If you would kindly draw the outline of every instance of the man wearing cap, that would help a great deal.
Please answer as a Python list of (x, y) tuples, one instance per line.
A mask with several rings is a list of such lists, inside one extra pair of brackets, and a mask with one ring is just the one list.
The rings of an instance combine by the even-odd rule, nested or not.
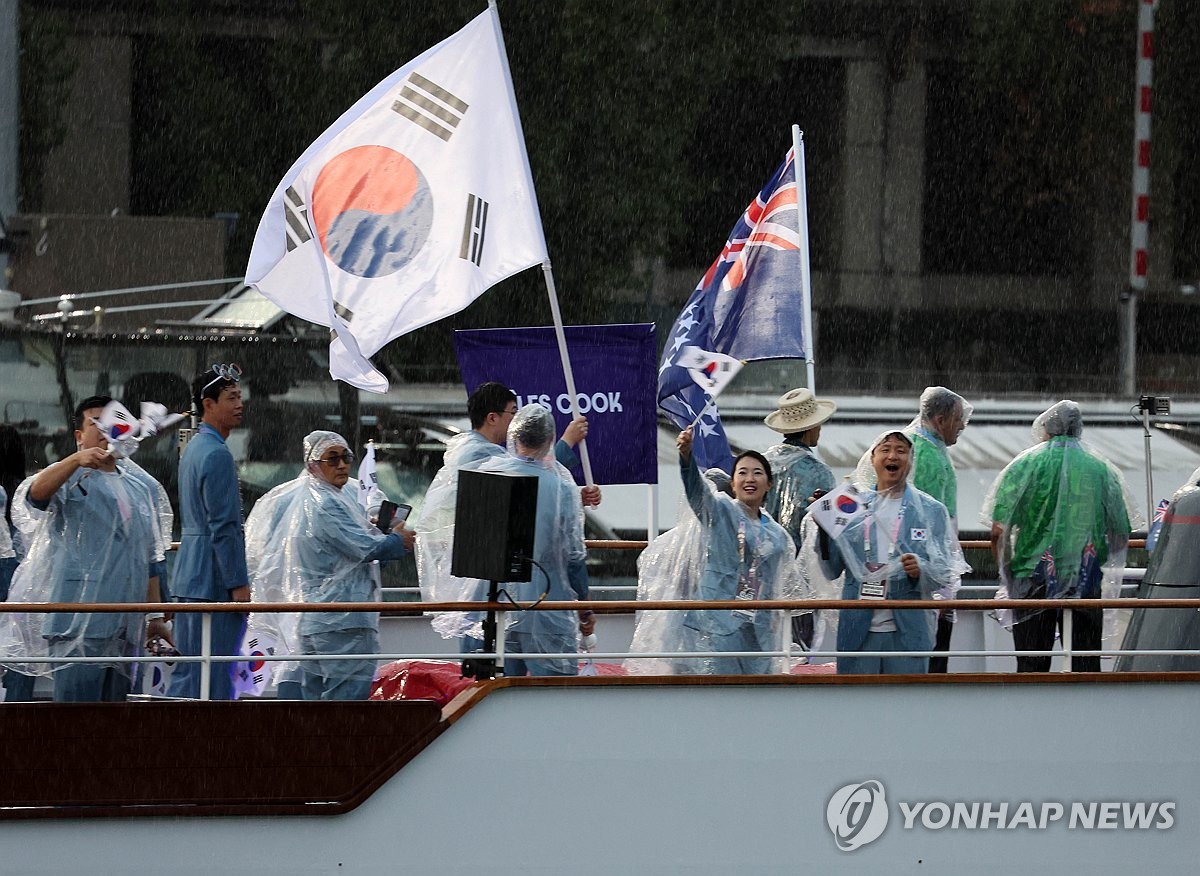
[[(819, 441), (822, 425), (829, 420), (836, 410), (836, 404), (830, 400), (815, 398), (808, 388), (796, 388), (780, 397), (777, 409), (763, 420), (768, 427), (784, 435), (784, 441), (767, 449), (765, 455), (775, 473), (775, 486), (767, 495), (763, 507), (789, 534), (797, 552), (801, 546), (801, 527), (814, 492), (818, 490), (827, 492), (834, 487), (835, 479), (831, 469), (813, 452)], [(807, 649), (812, 644), (814, 615), (810, 612), (793, 617), (793, 640)]]
[[(235, 365), (215, 365), (197, 377), (192, 385), (193, 403), (203, 422), (182, 455), (179, 468), (179, 500), (182, 523), (181, 541), (175, 565), (172, 591), (177, 602), (250, 602), (250, 589), (245, 552), (240, 494), (236, 464), (225, 440), (242, 421), (241, 370)], [(211, 614), (212, 655), (238, 655), (248, 616), (239, 611)], [(202, 615), (198, 613), (176, 613), (175, 645), (183, 656), (198, 656), (201, 652)], [(177, 663), (172, 675), (170, 695), (197, 699), (200, 695), (200, 663)], [(209, 697), (214, 700), (232, 700), (234, 662), (212, 663)]]
[[(904, 431), (913, 443), (913, 469), (909, 480), (913, 486), (946, 505), (955, 534), (957, 534), (957, 479), (948, 451), (957, 441), (969, 421), (973, 408), (962, 396), (944, 387), (932, 386), (925, 389), (920, 398), (920, 413)], [(945, 652), (949, 649), (955, 618), (954, 611), (940, 609), (936, 613), (936, 651)], [(936, 657), (929, 660), (929, 673), (946, 673), (948, 668), (948, 657)], [(934, 598), (954, 598), (959, 582), (957, 577), (947, 591), (934, 594)]]

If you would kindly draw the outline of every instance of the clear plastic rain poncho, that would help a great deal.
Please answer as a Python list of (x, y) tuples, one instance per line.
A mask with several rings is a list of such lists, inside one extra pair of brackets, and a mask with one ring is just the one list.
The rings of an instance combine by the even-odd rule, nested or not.
[(168, 495), (164, 487), (151, 475), (130, 458), (124, 458), (117, 461), (117, 468), (132, 478), (142, 483), (153, 502), (153, 511), (152, 518), (155, 524), (156, 541), (157, 545), (155, 561), (161, 563), (172, 547), (174, 516)]
[[(907, 483), (911, 470), (912, 454), (899, 487), (882, 494), (876, 491), (877, 477), (873, 459), (875, 449), (888, 437), (902, 430), (889, 430), (879, 435), (860, 459), (851, 480), (864, 495), (865, 514), (851, 521), (830, 543), (841, 563), (830, 564), (821, 560), (816, 520), (810, 516), (805, 522), (805, 539), (800, 563), (818, 599), (859, 599), (862, 582), (887, 582), (887, 598), (925, 598), (946, 590), (970, 568), (962, 557), (961, 547), (944, 505)], [(914, 585), (902, 567), (901, 558), (906, 552), (916, 555), (922, 572)], [(836, 629), (836, 618), (830, 617), (826, 640)], [(871, 608), (885, 609), (887, 601), (869, 601)], [(929, 612), (931, 631), (936, 623), (936, 612)], [(832, 574), (833, 567), (844, 566), (844, 572)]]
[(939, 416), (951, 416), (960, 408), (964, 427), (969, 423), (974, 408), (963, 397), (944, 387), (931, 385), (921, 393), (919, 414), (903, 431), (912, 441), (912, 472), (909, 479), (913, 486), (936, 499), (945, 506), (950, 517), (959, 562), (948, 586), (932, 594), (935, 600), (956, 598), (961, 585), (962, 576), (971, 571), (957, 539), (957, 479), (945, 441), (937, 432), (934, 421)]
[(35, 475), (26, 477), (14, 490), (14, 494), (10, 505), (12, 522), (23, 545), (28, 546), (36, 533), (40, 520), (44, 517), (45, 512), (30, 505), (27, 500), (28, 489), (34, 479)]
[[(470, 430), (448, 439), (442, 467), (437, 473), (428, 489), (419, 513), (413, 518), (412, 527), (418, 535), (414, 552), (423, 602), (485, 601), (489, 582), (471, 578), (459, 578), (451, 574), (458, 478), (459, 470), (477, 470), (485, 461), (507, 455), (506, 449), (489, 441), (476, 431)], [(431, 627), (444, 638), (466, 638), (483, 639), (481, 612), (442, 612), (433, 614)]]
[[(159, 496), (148, 488), (145, 473), (134, 477), (122, 466), (112, 473), (84, 468), (77, 470), (49, 500), (44, 510), (28, 502), (28, 491), (34, 477), (26, 479), (14, 493), (13, 518), (27, 544), (27, 554), (14, 575), (8, 602), (65, 602), (90, 603), (147, 601), (151, 565), (162, 555), (161, 519), (157, 504)], [(27, 675), (47, 675), (64, 664), (24, 663), (24, 657), (91, 656), (139, 656), (144, 644), (144, 615), (133, 613), (9, 613), (0, 623), (0, 658), (5, 666)], [(137, 664), (115, 663), (111, 666), (133, 679)]]
[(807, 512), (810, 498), (817, 489), (828, 491), (833, 488), (835, 481), (832, 471), (820, 458), (815, 448), (785, 442), (768, 448), (764, 455), (770, 464), (774, 474), (774, 484), (764, 503), (764, 507), (789, 534), (798, 550), (802, 539), (802, 521)]
[[(785, 530), (763, 511), (757, 519), (749, 517), (740, 502), (716, 490), (700, 475), (692, 455), (680, 464), (687, 502), (701, 529), (699, 569), (694, 598), (707, 600), (746, 599), (748, 603), (762, 599), (806, 598), (809, 592), (796, 564), (794, 544)], [(692, 610), (684, 613), (684, 624), (694, 633), (696, 650), (719, 652), (759, 650), (765, 652), (779, 651), (783, 646), (783, 623), (787, 612), (755, 610), (749, 607), (741, 610)], [(717, 656), (693, 659), (697, 666), (692, 672), (708, 674), (726, 671), (730, 659)], [(765, 668), (752, 671), (783, 672), (787, 667), (782, 658), (764, 656), (757, 665)], [(666, 574), (685, 575), (684, 568)]]
[[(286, 575), (287, 553), (281, 528), (291, 504), (307, 487), (312, 475), (303, 470), (296, 479), (277, 485), (256, 501), (245, 523), (244, 534), (248, 573), (250, 580), (252, 601), (265, 603), (302, 602), (302, 590), (297, 579)], [(276, 614), (250, 613), (245, 640), (267, 640), (269, 649), (273, 646), (276, 656), (299, 653), (298, 625), (299, 614)], [(273, 662), (270, 666), (268, 687), (284, 682), (301, 682), (301, 672), (298, 662)]]
[[(638, 557), (638, 601), (669, 601), (694, 599), (706, 552), (705, 531), (685, 498), (681, 503), (676, 527), (656, 537)], [(630, 648), (632, 653), (663, 653), (696, 651), (695, 632), (684, 624), (685, 611), (639, 611), (637, 615), (635, 629)], [(706, 674), (704, 658), (676, 658), (638, 657), (625, 659), (624, 665), (628, 673), (637, 675)], [(730, 475), (717, 467), (704, 472), (705, 477), (718, 493), (729, 495)]]
[[(555, 460), (555, 425), (551, 412), (537, 404), (529, 404), (519, 409), (508, 428), (509, 453), (489, 459), (480, 466), (479, 471), (515, 476), (534, 476), (538, 478), (538, 488), (534, 546), (535, 562), (530, 582), (507, 582), (502, 588), (520, 605), (535, 603), (544, 593), (546, 601), (568, 601), (587, 598), (586, 548), (584, 542), (584, 515), (579, 490), (568, 470)], [(574, 642), (579, 624), (576, 612), (513, 611), (506, 614), (506, 631), (528, 634), (536, 641), (543, 636), (549, 642), (564, 636)]]
[(912, 484), (944, 504), (952, 519), (957, 520), (957, 480), (945, 441), (936, 428), (935, 419), (940, 416), (952, 417), (956, 410), (961, 409), (964, 428), (969, 422), (974, 408), (963, 397), (944, 387), (932, 385), (924, 390), (920, 398), (920, 412), (903, 431), (913, 442), (913, 473), (910, 479)]
[[(305, 467), (295, 479), (276, 486), (256, 502), (244, 529), (252, 602), (367, 602), (380, 600), (379, 566), (371, 561), (388, 538), (372, 525), (358, 500), (358, 483), (352, 480), (339, 489), (314, 473), (316, 462), (329, 447), (347, 447), (345, 440), (335, 433), (318, 430), (304, 438)], [(303, 653), (301, 641), (303, 635), (351, 629), (378, 629), (378, 613), (333, 611), (326, 613), (251, 613), (247, 637), (273, 641), (276, 655)], [(270, 683), (299, 682), (303, 671), (298, 662), (279, 662), (273, 664)]]
[[(1082, 441), (1083, 421), (1078, 403), (1064, 399), (1035, 418), (1032, 431), (1036, 444), (1017, 456), (996, 478), (981, 509), (981, 522), (1000, 528), (997, 549), (1001, 581), (997, 599), (1119, 597), (1130, 531), (1143, 523), (1119, 471)], [(1006, 627), (1037, 612), (1003, 613), (997, 617)], [(1106, 612), (1106, 636), (1115, 632), (1113, 612)]]
[[(0, 522), (0, 559), (10, 559), (16, 557), (16, 553), (7, 521)], [(0, 511), (7, 505), (7, 495), (4, 490), (0, 487)]]

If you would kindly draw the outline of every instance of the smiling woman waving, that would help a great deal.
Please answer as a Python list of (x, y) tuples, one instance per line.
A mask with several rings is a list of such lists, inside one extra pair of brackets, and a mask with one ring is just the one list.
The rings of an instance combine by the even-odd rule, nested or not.
[(746, 600), (747, 608), (734, 610), (696, 610), (687, 612), (685, 625), (696, 631), (697, 648), (732, 654), (728, 657), (705, 659), (705, 670), (717, 674), (763, 674), (784, 669), (769, 656), (731, 656), (736, 653), (774, 651), (780, 647), (783, 612), (756, 610), (751, 607), (755, 600), (782, 598), (789, 595), (797, 579), (792, 542), (786, 531), (763, 510), (763, 503), (773, 484), (771, 466), (761, 454), (749, 450), (735, 458), (731, 485), (733, 497), (715, 491), (701, 475), (691, 453), (692, 430), (681, 432), (677, 440), (683, 482), (687, 500), (708, 537), (700, 542), (707, 545), (695, 598), (707, 600), (728, 599)]

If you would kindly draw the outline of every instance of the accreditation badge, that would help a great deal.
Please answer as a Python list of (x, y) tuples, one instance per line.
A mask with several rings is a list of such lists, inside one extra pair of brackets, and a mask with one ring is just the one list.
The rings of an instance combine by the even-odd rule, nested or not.
[(867, 600), (882, 600), (886, 598), (887, 582), (884, 576), (885, 564), (869, 562), (867, 566), (868, 577), (860, 584), (860, 599)]
[(885, 599), (886, 593), (886, 582), (881, 581), (877, 582), (868, 582), (861, 583), (860, 590), (860, 599), (865, 600), (881, 600)]

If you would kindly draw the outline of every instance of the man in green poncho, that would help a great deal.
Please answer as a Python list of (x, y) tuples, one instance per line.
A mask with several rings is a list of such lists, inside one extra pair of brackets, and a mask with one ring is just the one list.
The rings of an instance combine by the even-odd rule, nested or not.
[[(1110, 464), (1081, 445), (1082, 417), (1079, 405), (1072, 401), (1060, 401), (1034, 420), (1034, 435), (1042, 442), (1020, 454), (999, 476), (984, 507), (983, 517), (992, 521), (992, 544), (999, 563), (1002, 589), (1009, 598), (1093, 598), (1118, 595), (1129, 535), (1134, 517), (1120, 475)], [(1061, 610), (1013, 610), (1013, 634), (1016, 650), (1052, 650), (1056, 625), (1061, 625)], [(1100, 610), (1073, 610), (1073, 650), (1099, 650), (1102, 636), (1102, 614)], [(1051, 657), (1017, 657), (1018, 672), (1050, 671)], [(1073, 658), (1075, 671), (1100, 671), (1100, 660), (1098, 656)]]
[[(909, 483), (946, 505), (957, 539), (957, 479), (948, 451), (957, 441), (969, 421), (973, 408), (961, 396), (944, 387), (934, 386), (925, 388), (920, 399), (920, 414), (904, 431), (913, 442), (913, 468)], [(955, 618), (954, 611), (942, 610), (936, 612), (936, 651), (945, 652), (949, 649)], [(948, 666), (948, 657), (930, 658), (929, 673), (946, 673)], [(949, 592), (938, 594), (934, 597), (953, 598), (956, 586)]]

